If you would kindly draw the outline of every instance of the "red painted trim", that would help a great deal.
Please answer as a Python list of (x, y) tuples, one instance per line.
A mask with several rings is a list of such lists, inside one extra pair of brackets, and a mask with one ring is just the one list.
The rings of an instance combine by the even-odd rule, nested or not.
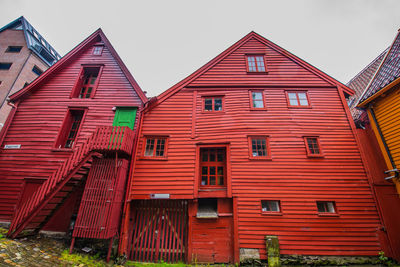
[(130, 210), (131, 206), (130, 205), (130, 196), (133, 179), (134, 170), (136, 165), (137, 155), (137, 149), (139, 144), (140, 138), (142, 132), (143, 120), (144, 116), (143, 115), (143, 107), (138, 109), (137, 113), (138, 119), (138, 124), (135, 129), (135, 137), (134, 142), (132, 148), (132, 153), (130, 165), (130, 168), (128, 172), (127, 185), (125, 193), (125, 197), (123, 205), (123, 212), (121, 216), (121, 222), (120, 229), (121, 237), (119, 243), (118, 252), (119, 256), (123, 254), (128, 255), (129, 251), (128, 250), (129, 234)]
[(2, 128), (0, 134), (0, 150), (3, 146), (3, 142), (8, 130), (11, 123), (13, 119), (18, 108), (19, 102), (19, 101), (12, 105), (12, 108), (5, 122), (5, 123)]
[[(265, 91), (266, 90), (252, 89), (250, 90), (249, 91), (249, 100), (250, 110), (267, 110), (266, 104), (266, 100)], [(253, 99), (252, 94), (254, 92), (258, 92), (262, 93), (263, 108), (258, 108), (254, 107), (253, 103)]]
[[(285, 90), (286, 99), (288, 107), (289, 108), (312, 108), (309, 96), (308, 91), (302, 90), (296, 90), (290, 89), (292, 90)], [(305, 93), (307, 98), (308, 105), (307, 106), (303, 105), (300, 105), (300, 100), (298, 94), (299, 93)], [(295, 93), (296, 95), (297, 100), (299, 105), (292, 105), (290, 104), (289, 93)]]
[[(320, 139), (319, 136), (303, 136), (304, 141), (306, 149), (307, 156), (310, 157), (318, 157), (316, 158), (324, 157), (324, 154), (320, 143)], [(313, 154), (310, 152), (307, 140), (309, 138), (316, 138), (318, 146), (320, 153), (316, 154)]]
[[(270, 143), (270, 136), (266, 135), (267, 136), (261, 136), (249, 135), (248, 137), (247, 135), (248, 143), (248, 153), (249, 159), (254, 160), (272, 160), (271, 150)], [(252, 140), (253, 138), (257, 138), (259, 139), (261, 138), (266, 140), (266, 151), (267, 155), (265, 156), (253, 156), (252, 153)]]

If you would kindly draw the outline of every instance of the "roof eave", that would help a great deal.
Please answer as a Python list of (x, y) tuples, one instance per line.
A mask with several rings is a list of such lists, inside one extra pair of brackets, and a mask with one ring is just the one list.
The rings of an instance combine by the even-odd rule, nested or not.
[(360, 102), (355, 106), (361, 108), (365, 108), (367, 105), (380, 96), (387, 92), (395, 86), (399, 84), (400, 84), (400, 77), (399, 77), (393, 81), (368, 98), (361, 102)]

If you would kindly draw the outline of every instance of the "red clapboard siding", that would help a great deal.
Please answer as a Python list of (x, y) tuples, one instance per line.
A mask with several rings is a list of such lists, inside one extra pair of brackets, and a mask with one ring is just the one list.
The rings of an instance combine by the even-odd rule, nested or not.
[[(119, 61), (114, 57), (112, 49), (108, 44), (103, 33), (99, 30), (89, 37), (83, 47), (78, 46), (79, 51), (71, 50), (72, 55), (67, 61), (63, 62), (63, 66), (50, 73), (47, 78), (26, 94), (21, 101), (2, 144), (2, 148), (6, 144), (21, 144), (21, 149), (2, 149), (0, 155), (0, 176), (3, 181), (11, 179), (12, 183), (5, 182), (6, 186), (0, 186), (0, 196), (12, 195), (12, 198), (0, 198), (0, 218), (4, 220), (10, 220), (20, 192), (20, 185), (25, 177), (39, 177), (47, 179), (72, 152), (58, 151), (52, 151), (57, 137), (69, 107), (81, 107), (87, 110), (84, 119), (81, 124), (81, 129), (75, 145), (81, 142), (93, 132), (97, 126), (111, 126), (116, 112), (111, 109), (116, 106), (123, 106), (140, 107), (143, 103), (136, 90), (140, 90), (137, 85), (130, 82)], [(79, 75), (82, 64), (102, 64), (103, 68), (95, 95), (92, 99), (86, 99), (70, 98), (71, 91)], [(102, 37), (105, 45), (101, 56), (92, 55), (93, 44)]]
[[(185, 85), (185, 80), (162, 95), (153, 107), (145, 112), (137, 155), (130, 197), (134, 199), (144, 199), (155, 193), (167, 193), (174, 199), (193, 199), (197, 195), (195, 182), (196, 144), (214, 144), (229, 143), (232, 196), (237, 197), (238, 238), (239, 248), (258, 248), (262, 259), (266, 259), (265, 235), (278, 235), (282, 254), (333, 255), (376, 255), (382, 249), (378, 238), (380, 221), (357, 144), (338, 87), (298, 64), (288, 56), (249, 37), (247, 42), (240, 43), (240, 47), (231, 48), (231, 53), (205, 71), (201, 68), (198, 75), (190, 75)], [(168, 136), (167, 160), (154, 160), (141, 158), (144, 148), (143, 137), (153, 135)], [(272, 160), (249, 160), (248, 135), (269, 135)], [(246, 74), (245, 53), (265, 53), (268, 74)], [(300, 88), (308, 91), (311, 108), (288, 108), (285, 90)], [(324, 158), (307, 158), (303, 136), (319, 136)], [(202, 96), (217, 95), (224, 97), (223, 112), (202, 112)], [(251, 89), (265, 90), (266, 110), (250, 110), (249, 93)], [(263, 199), (280, 200), (282, 211), (281, 216), (261, 214), (261, 203)], [(335, 201), (339, 216), (319, 216), (316, 205), (317, 200)]]

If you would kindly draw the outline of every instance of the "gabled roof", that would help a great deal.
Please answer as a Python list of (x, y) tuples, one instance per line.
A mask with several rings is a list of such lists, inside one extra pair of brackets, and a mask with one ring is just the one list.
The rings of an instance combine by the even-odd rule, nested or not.
[(38, 32), (23, 16), (21, 16), (0, 29), (0, 33), (5, 30), (9, 29), (18, 30), (23, 30), (28, 49), (32, 51), (40, 58), (49, 66), (53, 65), (57, 61), (62, 57), (58, 53)]
[(326, 74), (320, 70), (291, 53), (272, 42), (258, 34), (252, 31), (206, 64), (183, 80), (162, 93), (157, 97), (157, 103), (150, 105), (149, 109), (161, 103), (165, 100), (179, 91), (184, 87), (190, 83), (217, 64), (236, 50), (248, 41), (253, 38), (268, 46), (278, 52), (282, 54), (288, 58), (321, 78), (329, 83), (333, 86), (337, 86), (342, 88), (345, 92), (351, 95), (354, 94), (354, 91), (345, 85)]
[(44, 82), (51, 74), (60, 69), (78, 54), (82, 51), (89, 45), (94, 44), (99, 36), (104, 43), (104, 45), (108, 48), (115, 59), (119, 65), (124, 74), (131, 84), (143, 103), (147, 102), (147, 98), (117, 53), (109, 41), (106, 37), (100, 28), (97, 30), (87, 38), (79, 44), (68, 53), (55, 64), (47, 70), (30, 84), (26, 87), (10, 96), (10, 101), (14, 102), (19, 99), (30, 95), (31, 92), (38, 88), (40, 84)]
[(387, 52), (383, 60), (371, 81), (360, 98), (358, 105), (363, 106), (369, 102), (380, 92), (386, 87), (396, 80), (400, 77), (400, 32), (398, 32), (390, 48)]

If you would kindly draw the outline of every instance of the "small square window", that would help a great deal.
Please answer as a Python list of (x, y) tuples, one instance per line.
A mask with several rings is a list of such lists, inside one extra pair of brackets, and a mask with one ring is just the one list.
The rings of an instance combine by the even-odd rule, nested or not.
[(102, 46), (96, 45), (98, 46), (94, 46), (93, 51), (93, 55), (102, 55), (103, 47), (104, 46)]
[(11, 53), (19, 53), (21, 51), (22, 47), (23, 46), (8, 46), (8, 49), (7, 47), (6, 52)]
[(265, 101), (264, 92), (262, 91), (250, 91), (250, 109), (254, 110), (261, 109), (265, 109)]
[(10, 69), (10, 68), (12, 64), (13, 63), (0, 63), (0, 70), (6, 70)]
[(251, 159), (271, 159), (270, 148), (269, 141), (269, 137), (267, 136), (248, 136), (250, 160)]
[(166, 154), (167, 138), (165, 137), (147, 137), (145, 140), (145, 145), (144, 154), (142, 154), (146, 157), (161, 158), (166, 158)]
[(333, 201), (317, 201), (316, 204), (317, 204), (317, 208), (319, 213), (336, 213), (335, 202)]
[(288, 91), (287, 94), (287, 99), (289, 107), (308, 107), (310, 106), (309, 103), (308, 95), (306, 91)]
[(248, 55), (246, 56), (247, 70), (249, 72), (266, 72), (265, 61), (264, 55)]
[(262, 212), (266, 212), (277, 213), (281, 212), (280, 205), (280, 201), (278, 200), (262, 200), (261, 203)]
[(307, 155), (307, 156), (312, 157), (322, 157), (323, 155), (321, 149), (320, 143), (319, 141), (319, 137), (304, 137), (306, 147)]
[(219, 96), (212, 96), (208, 97), (204, 97), (203, 100), (203, 110), (208, 112), (209, 111), (222, 111), (223, 109), (223, 97)]
[(32, 69), (32, 73), (33, 72), (39, 76), (44, 72), (40, 69), (40, 68), (35, 65)]

